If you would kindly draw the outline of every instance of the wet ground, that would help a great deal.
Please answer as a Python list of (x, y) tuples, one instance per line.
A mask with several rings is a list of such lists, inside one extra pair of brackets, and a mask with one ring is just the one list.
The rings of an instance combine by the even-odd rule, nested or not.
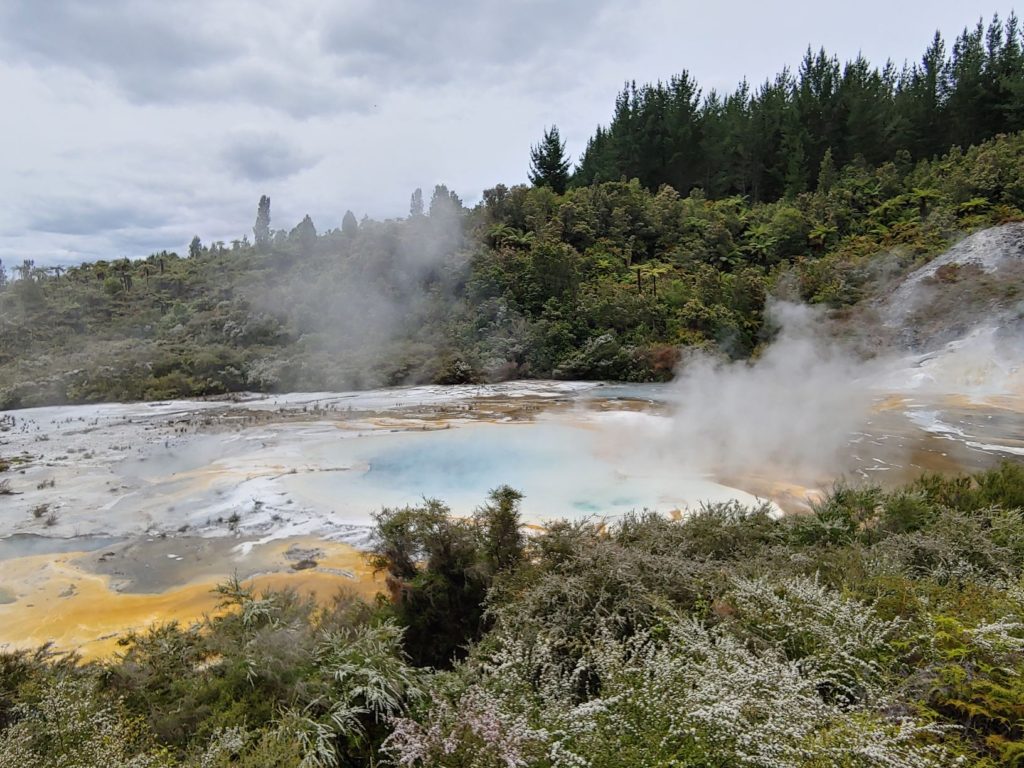
[(840, 472), (788, 473), (772, 466), (771, 458), (743, 473), (718, 474), (681, 463), (674, 449), (673, 389), (665, 385), (608, 386), (574, 383), (536, 382), (480, 387), (423, 387), (360, 393), (319, 393), (213, 401), (47, 408), (5, 413), (0, 428), (0, 456), (16, 461), (2, 476), (8, 493), (0, 496), (0, 645), (29, 648), (49, 640), (93, 658), (115, 650), (117, 637), (155, 621), (190, 621), (217, 607), (212, 586), (233, 574), (262, 586), (291, 586), (326, 596), (341, 587), (370, 596), (379, 588), (362, 557), (374, 511), (435, 497), (451, 505), (454, 514), (469, 514), (493, 487), (506, 483), (524, 492), (523, 517), (532, 524), (563, 517), (611, 517), (643, 507), (679, 516), (703, 502), (768, 499), (781, 511), (798, 512), (837, 476), (895, 485), (925, 471), (970, 471), (1024, 455), (1024, 400), (1013, 389), (982, 393), (938, 392), (915, 385), (880, 390), (862, 430), (848, 436)]
[[(185, 537), (174, 540), (143, 540), (112, 546), (102, 551), (37, 554), (0, 561), (0, 583), (9, 600), (0, 606), (0, 638), (7, 647), (30, 648), (49, 642), (61, 649), (76, 649), (84, 658), (97, 658), (117, 652), (119, 639), (132, 630), (142, 630), (156, 622), (191, 622), (219, 609), (215, 586), (234, 574), (256, 588), (292, 588), (326, 600), (341, 590), (350, 590), (371, 599), (379, 585), (360, 552), (348, 545), (309, 539), (299, 539), (260, 545), (240, 557), (231, 540)], [(309, 555), (315, 556), (315, 566), (296, 570)]]

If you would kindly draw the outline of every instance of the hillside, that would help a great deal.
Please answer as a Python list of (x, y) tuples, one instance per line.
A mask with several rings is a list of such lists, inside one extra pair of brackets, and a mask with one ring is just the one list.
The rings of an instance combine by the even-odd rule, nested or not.
[[(771, 203), (752, 203), (741, 196), (710, 200), (698, 189), (684, 197), (666, 185), (653, 193), (635, 181), (598, 183), (557, 194), (547, 187), (495, 187), (470, 211), (446, 188), (438, 186), (428, 209), (401, 220), (354, 223), (319, 234), (309, 220), (258, 245), (194, 242), (187, 257), (164, 252), (142, 259), (86, 264), (64, 270), (42, 270), (27, 262), (0, 291), (0, 407), (213, 395), (237, 391), (333, 390), (408, 383), (488, 381), (528, 377), (658, 380), (671, 376), (680, 347), (695, 346), (735, 358), (749, 356), (768, 337), (761, 311), (770, 292), (828, 306), (840, 317), (970, 232), (1024, 217), (1024, 135), (1013, 134), (918, 164), (847, 165), (812, 191)], [(1012, 283), (988, 286), (1012, 296)]]

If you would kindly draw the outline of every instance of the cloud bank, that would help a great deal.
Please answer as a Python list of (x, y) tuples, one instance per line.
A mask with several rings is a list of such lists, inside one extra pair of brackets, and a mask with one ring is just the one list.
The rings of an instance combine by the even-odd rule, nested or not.
[(936, 27), (950, 34), (997, 9), (980, 0), (914, 0), (897, 6), (872, 0), (851, 7), (794, 0), (785, 9), (748, 0), (718, 6), (655, 0), (422, 2), (297, 0), (287, 4), (256, 0), (158, 2), (154, 0), (7, 0), (0, 4), (0, 132), (9, 150), (0, 155), (0, 258), (9, 264), (30, 257), (43, 264), (144, 254), (147, 247), (183, 250), (193, 234), (229, 241), (250, 229), (261, 193), (273, 197), (279, 225), (293, 225), (308, 211), (321, 230), (337, 227), (346, 208), (378, 218), (404, 215), (411, 190), (444, 182), (472, 204), (487, 186), (525, 182), (529, 149), (547, 125), (558, 124), (572, 154), (579, 155), (597, 123), (607, 123), (622, 82), (665, 79), (687, 67), (706, 88), (730, 89), (745, 75), (754, 83), (797, 61), (809, 42), (850, 58), (861, 50), (872, 59), (916, 57)]

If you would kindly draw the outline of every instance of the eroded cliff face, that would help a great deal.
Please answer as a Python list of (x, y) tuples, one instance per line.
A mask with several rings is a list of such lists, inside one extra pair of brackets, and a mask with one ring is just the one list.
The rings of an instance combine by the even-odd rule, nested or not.
[(1002, 335), (1019, 339), (1024, 328), (1021, 324), (1024, 313), (1024, 223), (1013, 223), (981, 231), (966, 238), (943, 254), (910, 274), (890, 293), (882, 295), (872, 306), (883, 325), (899, 343), (915, 351), (924, 352), (966, 337), (979, 328), (1000, 329)]

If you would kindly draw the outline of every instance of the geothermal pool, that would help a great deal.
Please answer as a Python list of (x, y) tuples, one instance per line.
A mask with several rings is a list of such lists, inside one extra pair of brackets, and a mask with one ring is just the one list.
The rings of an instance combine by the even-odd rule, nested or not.
[[(805, 438), (799, 401), (791, 414), (782, 395), (763, 407), (782, 411), (763, 425), (751, 414), (734, 434), (707, 428), (679, 398), (696, 396), (675, 384), (626, 386), (557, 382), (522, 382), (488, 386), (418, 387), (355, 393), (314, 393), (193, 401), (42, 408), (0, 414), (0, 456), (14, 460), (0, 504), (0, 645), (30, 647), (49, 641), (94, 657), (114, 650), (117, 636), (155, 621), (190, 621), (216, 606), (211, 587), (232, 573), (263, 586), (290, 586), (324, 595), (344, 587), (369, 596), (379, 587), (361, 557), (375, 510), (438, 497), (457, 515), (469, 514), (497, 485), (508, 484), (524, 492), (523, 517), (533, 526), (555, 518), (604, 517), (645, 509), (678, 516), (704, 502), (765, 500), (779, 511), (798, 511), (838, 476), (895, 485), (925, 470), (972, 470), (1024, 455), (1024, 399), (1014, 385), (980, 393), (942, 380), (935, 357), (921, 357), (873, 379), (870, 402), (856, 428), (832, 436), (833, 462), (787, 462), (787, 446)], [(745, 436), (755, 439), (761, 461), (717, 467), (712, 441), (723, 451), (740, 450)], [(296, 570), (299, 561), (312, 559), (316, 567)], [(710, 391), (725, 391), (712, 380)]]
[[(507, 482), (527, 495), (523, 511), (527, 521), (600, 514), (607, 517), (642, 508), (667, 512), (733, 498), (754, 504), (754, 496), (698, 472), (688, 472), (657, 453), (669, 443), (659, 388), (624, 388), (541, 382), (483, 387), (415, 388), (358, 393), (320, 393), (230, 400), (30, 409), (9, 414), (5, 453), (24, 458), (23, 469), (10, 476), (18, 495), (7, 497), (0, 519), (4, 534), (39, 534), (62, 537), (163, 535), (256, 536), (262, 541), (311, 534), (337, 540), (360, 542), (375, 510), (438, 498), (449, 504), (455, 514), (468, 514), (496, 487)], [(32, 514), (45, 503), (45, 514)]]

